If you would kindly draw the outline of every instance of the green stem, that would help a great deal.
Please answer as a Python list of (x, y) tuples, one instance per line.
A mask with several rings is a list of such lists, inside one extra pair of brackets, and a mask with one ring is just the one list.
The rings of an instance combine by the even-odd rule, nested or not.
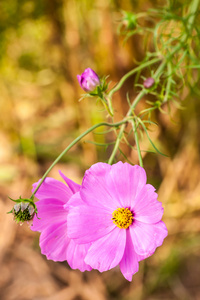
[(129, 117), (131, 116), (135, 108), (139, 102), (143, 97), (146, 93), (145, 89), (142, 89), (135, 99), (128, 111), (126, 116)]
[[(122, 138), (126, 124), (123, 124), (120, 129), (119, 133), (117, 137), (116, 142), (110, 157), (108, 161), (109, 164), (112, 164), (113, 161), (115, 156), (118, 149), (118, 147)], [(132, 115), (135, 108), (138, 103), (145, 94), (147, 92), (144, 90), (142, 90), (137, 96), (128, 111), (125, 119), (128, 121), (129, 117)]]
[[(172, 52), (169, 52), (162, 63), (159, 67), (154, 75), (158, 79), (162, 73), (163, 70), (168, 62), (171, 58), (171, 57), (175, 55), (175, 53), (179, 51), (183, 46), (183, 45), (186, 41), (188, 37), (188, 33), (186, 31), (182, 36), (180, 40), (180, 43), (175, 46)], [(192, 31), (191, 30), (193, 24), (197, 13), (200, 0), (193, 0), (189, 8), (189, 16), (190, 16), (188, 20), (188, 30)]]
[(142, 116), (142, 118), (153, 111), (154, 110), (158, 108), (155, 106), (142, 110), (141, 113), (140, 111), (138, 115), (139, 117)]
[(189, 12), (190, 16), (188, 20), (187, 26), (189, 31), (190, 31), (193, 25), (194, 21), (195, 18), (198, 11), (199, 4), (200, 0), (193, 0), (190, 6)]
[(125, 127), (124, 123), (121, 127), (120, 131), (116, 139), (115, 145), (108, 161), (108, 165), (109, 164), (111, 165), (113, 161), (119, 146), (120, 142), (122, 138)]
[(30, 198), (31, 199), (33, 200), (34, 196), (38, 190), (39, 188), (42, 184), (48, 174), (52, 169), (65, 154), (77, 143), (85, 136), (89, 133), (96, 129), (97, 128), (103, 126), (113, 127), (117, 127), (127, 122), (125, 118), (120, 122), (114, 123), (110, 123), (102, 122), (94, 125), (87, 130), (79, 136), (63, 150), (63, 151), (54, 161), (48, 169), (43, 176), (32, 194)]
[[(182, 37), (179, 44), (175, 46), (172, 52), (169, 52), (167, 56), (162, 58), (162, 62), (157, 69), (156, 73), (155, 71), (153, 78), (154, 77), (155, 81), (157, 81), (162, 74), (164, 69), (168, 63), (171, 57), (175, 55), (175, 53), (181, 49), (183, 45), (183, 43), (187, 40), (188, 36), (186, 32)], [(121, 87), (124, 83), (130, 76), (146, 67), (156, 63), (156, 62), (160, 62), (161, 58), (155, 58), (148, 62), (143, 64), (140, 66), (132, 70), (122, 77), (121, 79), (115, 87), (110, 91), (108, 96), (111, 100), (113, 94), (121, 88)], [(190, 6), (189, 12), (190, 16), (188, 24), (188, 28), (191, 29), (193, 23), (196, 15), (200, 0), (193, 0)], [(113, 161), (117, 151), (124, 132), (125, 126), (125, 124), (123, 124), (120, 129), (119, 133), (117, 137), (116, 142), (111, 155), (108, 162), (111, 165)], [(130, 117), (134, 112), (134, 110), (136, 106), (145, 94), (146, 92), (142, 90), (135, 99), (128, 112), (127, 113), (126, 117)], [(142, 160), (141, 153), (139, 146), (138, 136), (136, 131), (134, 130), (136, 144), (138, 152), (139, 159), (140, 165), (142, 164)]]
[(136, 73), (142, 69), (146, 68), (147, 67), (160, 61), (162, 59), (160, 58), (155, 58), (151, 60), (146, 62), (147, 63), (144, 63), (138, 67), (137, 67), (130, 71), (122, 77), (118, 83), (111, 89), (108, 95), (111, 100), (113, 94), (119, 90), (127, 79), (135, 73)]
[(113, 109), (111, 99), (105, 95), (105, 92), (102, 99), (101, 97), (101, 99), (106, 109), (111, 117), (113, 117), (114, 113), (113, 114)]
[(140, 148), (139, 144), (139, 140), (138, 136), (137, 129), (134, 119), (133, 119), (131, 123), (132, 123), (132, 125), (134, 132), (135, 141), (137, 149), (139, 159), (139, 163), (142, 168), (143, 166), (143, 162)]
[(168, 76), (166, 87), (165, 95), (163, 101), (163, 103), (167, 102), (168, 100), (169, 95), (170, 97), (170, 93), (172, 82), (172, 69), (170, 61), (167, 65), (167, 78)]

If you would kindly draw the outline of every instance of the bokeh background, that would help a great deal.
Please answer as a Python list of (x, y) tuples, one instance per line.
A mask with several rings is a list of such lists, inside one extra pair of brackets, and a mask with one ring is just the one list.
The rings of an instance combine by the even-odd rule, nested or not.
[[(94, 99), (85, 99), (79, 102), (82, 92), (75, 76), (82, 73), (85, 68), (92, 67), (100, 76), (107, 75), (114, 85), (124, 74), (135, 66), (134, 62), (142, 59), (144, 55), (143, 43), (139, 34), (123, 45), (123, 38), (117, 34), (122, 10), (138, 12), (164, 5), (165, 1), (129, 0), (125, 1), (113, 0), (0, 0), (0, 6), (0, 300), (110, 300), (114, 299), (127, 300), (154, 300), (163, 299), (200, 300), (200, 159), (199, 155), (200, 141), (200, 102), (199, 81), (193, 91), (186, 88), (180, 93), (181, 110), (172, 105), (170, 115), (157, 113), (153, 116), (160, 126), (153, 128), (150, 133), (152, 139), (169, 157), (143, 152), (144, 164), (148, 177), (148, 181), (156, 187), (165, 210), (164, 217), (169, 233), (163, 244), (152, 257), (140, 263), (140, 269), (131, 283), (125, 280), (117, 268), (102, 274), (95, 270), (83, 273), (77, 270), (71, 270), (66, 263), (55, 263), (42, 256), (38, 245), (39, 234), (32, 232), (27, 224), (20, 226), (15, 223), (12, 216), (5, 214), (13, 207), (8, 198), (30, 197), (32, 183), (38, 180), (54, 159), (71, 141), (90, 126), (106, 119), (106, 115)], [(92, 164), (98, 161), (104, 161), (108, 158), (109, 150), (86, 142), (88, 140), (101, 143), (112, 140), (113, 136), (90, 135), (70, 151), (51, 172), (49, 176), (59, 179), (59, 169), (76, 182), (80, 183), (85, 170)], [(134, 97), (133, 77), (125, 84), (120, 92), (114, 96), (116, 115), (116, 120), (126, 113), (126, 90)], [(134, 165), (138, 163), (137, 153), (123, 145), (123, 150)], [(150, 145), (144, 138), (142, 144), (147, 151)]]

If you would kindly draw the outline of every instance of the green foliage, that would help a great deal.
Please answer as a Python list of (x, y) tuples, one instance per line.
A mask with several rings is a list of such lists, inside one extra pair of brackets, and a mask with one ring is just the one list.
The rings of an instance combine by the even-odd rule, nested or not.
[[(127, 101), (129, 105), (129, 110), (127, 114), (133, 127), (133, 131), (139, 159), (141, 166), (142, 161), (137, 132), (143, 130), (152, 146), (157, 153), (164, 155), (160, 152), (151, 139), (145, 121), (147, 115), (149, 124), (152, 112), (157, 109), (162, 113), (166, 114), (162, 107), (166, 102), (168, 106), (168, 113), (170, 112), (170, 105), (173, 103), (180, 107), (180, 95), (183, 89), (187, 87), (193, 89), (200, 77), (199, 71), (200, 65), (196, 47), (200, 42), (199, 27), (200, 29), (199, 8), (199, 0), (194, 0), (181, 6), (177, 5), (177, 1), (170, 1), (169, 6), (156, 9), (152, 9), (145, 13), (137, 13), (123, 12), (122, 24), (119, 27), (121, 34), (125, 35), (125, 41), (136, 34), (140, 33), (146, 40), (147, 34), (151, 33), (154, 44), (154, 51), (147, 51), (144, 60), (140, 63), (136, 73), (137, 81), (141, 76), (141, 71), (145, 69), (147, 62), (149, 62), (150, 71), (155, 83), (150, 89), (145, 89), (141, 82), (136, 85), (140, 90), (132, 105), (128, 96)], [(146, 103), (151, 106), (138, 113), (140, 117), (136, 117), (136, 107), (146, 93), (147, 96), (153, 95), (154, 99), (153, 101), (146, 100)], [(126, 74), (116, 86), (109, 92), (110, 98), (120, 89), (122, 85), (134, 72), (134, 70)], [(113, 160), (120, 142), (124, 138), (123, 134), (124, 126), (123, 124), (118, 135), (115, 146), (109, 160), (110, 164)], [(153, 27), (148, 25), (148, 22), (140, 22), (139, 18), (151, 18), (155, 20), (155, 26)], [(151, 64), (151, 58), (157, 58), (159, 63)], [(197, 73), (196, 80), (192, 77), (194, 71)], [(141, 128), (134, 122), (137, 121)]]

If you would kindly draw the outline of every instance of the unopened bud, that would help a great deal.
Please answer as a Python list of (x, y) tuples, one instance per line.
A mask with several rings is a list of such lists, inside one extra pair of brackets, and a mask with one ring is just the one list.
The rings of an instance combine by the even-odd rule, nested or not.
[(123, 18), (123, 23), (126, 29), (129, 30), (134, 30), (136, 28), (137, 24), (137, 19), (136, 15), (130, 12), (124, 11), (123, 14), (124, 15)]
[(152, 77), (150, 77), (146, 79), (143, 84), (146, 89), (147, 87), (147, 89), (152, 87), (154, 85), (155, 81)]
[(32, 220), (34, 216), (37, 211), (36, 205), (34, 203), (32, 199), (23, 199), (20, 197), (19, 199), (15, 200), (14, 200), (10, 198), (12, 201), (17, 202), (9, 213), (13, 213), (15, 221), (18, 223), (20, 222), (23, 223), (23, 222)]
[(100, 80), (98, 76), (91, 68), (87, 68), (81, 75), (77, 75), (77, 78), (82, 89), (87, 92), (91, 92), (95, 90), (96, 87), (100, 85)]

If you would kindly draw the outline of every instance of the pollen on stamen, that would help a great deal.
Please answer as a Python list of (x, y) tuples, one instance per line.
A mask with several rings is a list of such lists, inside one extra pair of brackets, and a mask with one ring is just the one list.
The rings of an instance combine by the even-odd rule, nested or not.
[(133, 213), (127, 208), (117, 208), (112, 214), (113, 218), (112, 216), (113, 223), (118, 227), (121, 228), (126, 229), (132, 224), (133, 220)]

